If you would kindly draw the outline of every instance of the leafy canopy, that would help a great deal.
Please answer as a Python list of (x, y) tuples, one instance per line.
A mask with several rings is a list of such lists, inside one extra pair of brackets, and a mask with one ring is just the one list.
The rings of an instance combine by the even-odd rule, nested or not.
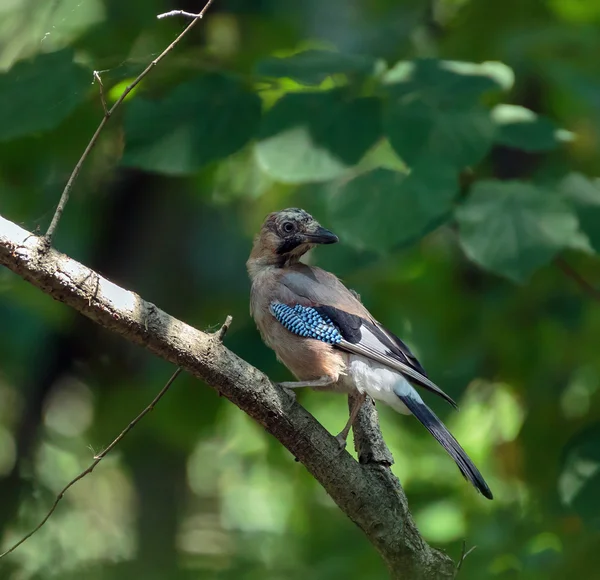
[[(285, 184), (330, 183), (328, 209), (332, 220), (356, 246), (385, 251), (415, 241), (442, 223), (458, 222), (460, 242), (467, 256), (483, 268), (522, 283), (566, 247), (590, 251), (598, 246), (599, 203), (597, 187), (582, 176), (566, 176), (543, 186), (513, 181), (479, 181), (458, 201), (459, 172), (477, 167), (496, 145), (532, 152), (555, 150), (570, 134), (557, 128), (551, 121), (523, 107), (498, 102), (514, 82), (512, 71), (500, 62), (472, 63), (427, 59), (401, 61), (388, 69), (374, 58), (322, 50), (309, 50), (282, 58), (271, 57), (256, 63), (256, 75), (273, 78), (276, 88), (256, 93), (247, 82), (223, 73), (200, 74), (160, 96), (137, 95), (125, 105), (123, 165), (169, 175), (189, 175), (244, 148), (252, 148), (258, 168), (268, 179)], [(0, 78), (0, 140), (51, 130), (88, 96), (89, 72), (74, 62), (71, 50), (63, 50), (18, 63)], [(389, 143), (399, 160), (394, 168), (378, 162), (373, 153)], [(43, 103), (58, 102), (51, 115), (45, 114)], [(12, 108), (18, 102), (27, 114), (18, 116)]]

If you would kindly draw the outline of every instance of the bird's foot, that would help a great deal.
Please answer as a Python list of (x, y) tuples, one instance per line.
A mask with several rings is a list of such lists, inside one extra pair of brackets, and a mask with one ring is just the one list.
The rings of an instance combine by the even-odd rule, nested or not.
[(296, 393), (294, 389), (289, 387), (289, 383), (281, 382), (277, 383), (274, 383), (276, 386), (282, 388), (287, 394), (291, 396), (294, 401), (296, 401), (297, 397)]
[(297, 399), (297, 396), (295, 390), (289, 388), (283, 387), (287, 394), (291, 396), (294, 401), (298, 400)]
[(339, 447), (339, 453), (341, 454), (345, 449), (347, 445), (347, 435), (342, 432), (335, 436), (335, 438)]

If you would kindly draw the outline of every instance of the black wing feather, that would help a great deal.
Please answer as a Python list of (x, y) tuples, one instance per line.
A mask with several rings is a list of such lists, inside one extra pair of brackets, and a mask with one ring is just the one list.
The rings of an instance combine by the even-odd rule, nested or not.
[(344, 339), (351, 343), (355, 344), (359, 343), (362, 337), (360, 330), (361, 326), (367, 327), (389, 351), (405, 364), (410, 366), (424, 376), (428, 377), (424, 369), (405, 343), (392, 333), (368, 320), (359, 316), (351, 314), (337, 308), (330, 306), (320, 306), (315, 308), (320, 314), (328, 316), (333, 323), (338, 327)]
[(322, 305), (314, 308), (320, 314), (329, 318), (339, 330), (345, 340), (354, 344), (360, 342), (362, 336), (360, 330), (361, 327), (365, 320), (359, 316), (348, 313), (335, 307)]
[[(323, 316), (327, 316), (339, 330), (344, 340), (338, 347), (351, 352), (362, 355), (388, 365), (402, 373), (410, 381), (442, 397), (455, 408), (458, 408), (457, 404), (445, 393), (429, 380), (423, 368), (405, 344), (397, 337), (379, 325), (375, 322), (328, 305), (321, 305), (313, 307)], [(370, 335), (371, 345), (365, 343), (365, 334)], [(373, 345), (373, 337), (377, 344)]]
[(389, 335), (389, 342), (394, 349), (393, 351), (399, 356), (405, 357), (406, 363), (426, 377), (428, 376), (425, 370), (415, 356), (401, 339), (387, 329), (384, 329), (386, 334)]

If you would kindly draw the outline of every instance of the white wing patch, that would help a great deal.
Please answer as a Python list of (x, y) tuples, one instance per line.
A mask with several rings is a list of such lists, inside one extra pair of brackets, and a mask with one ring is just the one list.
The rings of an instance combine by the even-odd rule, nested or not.
[(457, 405), (436, 385), (426, 377), (416, 370), (394, 357), (390, 356), (387, 347), (381, 343), (377, 336), (371, 332), (369, 328), (364, 325), (360, 327), (361, 337), (360, 343), (356, 344), (343, 340), (339, 343), (339, 347), (352, 353), (360, 355), (382, 364), (389, 368), (397, 371), (411, 378), (424, 387), (438, 394), (455, 406)]
[(401, 374), (392, 370), (387, 366), (359, 355), (350, 355), (347, 370), (348, 378), (359, 392), (366, 393), (374, 399), (383, 402), (398, 412), (404, 414), (412, 414), (394, 391), (395, 388), (405, 392), (406, 396), (416, 396), (420, 398), (414, 389)]

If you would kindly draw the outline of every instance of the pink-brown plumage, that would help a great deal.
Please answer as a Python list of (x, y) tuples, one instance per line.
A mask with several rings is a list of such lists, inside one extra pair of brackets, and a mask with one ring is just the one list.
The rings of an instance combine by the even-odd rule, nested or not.
[[(312, 380), (326, 376), (331, 378), (333, 383), (337, 383), (339, 376), (345, 372), (347, 355), (339, 351), (335, 351), (331, 345), (320, 341), (300, 337), (292, 333), (280, 324), (270, 312), (270, 304), (274, 301), (290, 305), (299, 304), (310, 306), (316, 305), (314, 300), (294, 293), (282, 282), (282, 278), (288, 271), (278, 267), (268, 266), (255, 273), (251, 291), (250, 310), (265, 343), (274, 350), (279, 360), (300, 380)], [(340, 385), (339, 389), (333, 386), (319, 388), (331, 390), (347, 390)], [(309, 267), (298, 264), (297, 266)]]

